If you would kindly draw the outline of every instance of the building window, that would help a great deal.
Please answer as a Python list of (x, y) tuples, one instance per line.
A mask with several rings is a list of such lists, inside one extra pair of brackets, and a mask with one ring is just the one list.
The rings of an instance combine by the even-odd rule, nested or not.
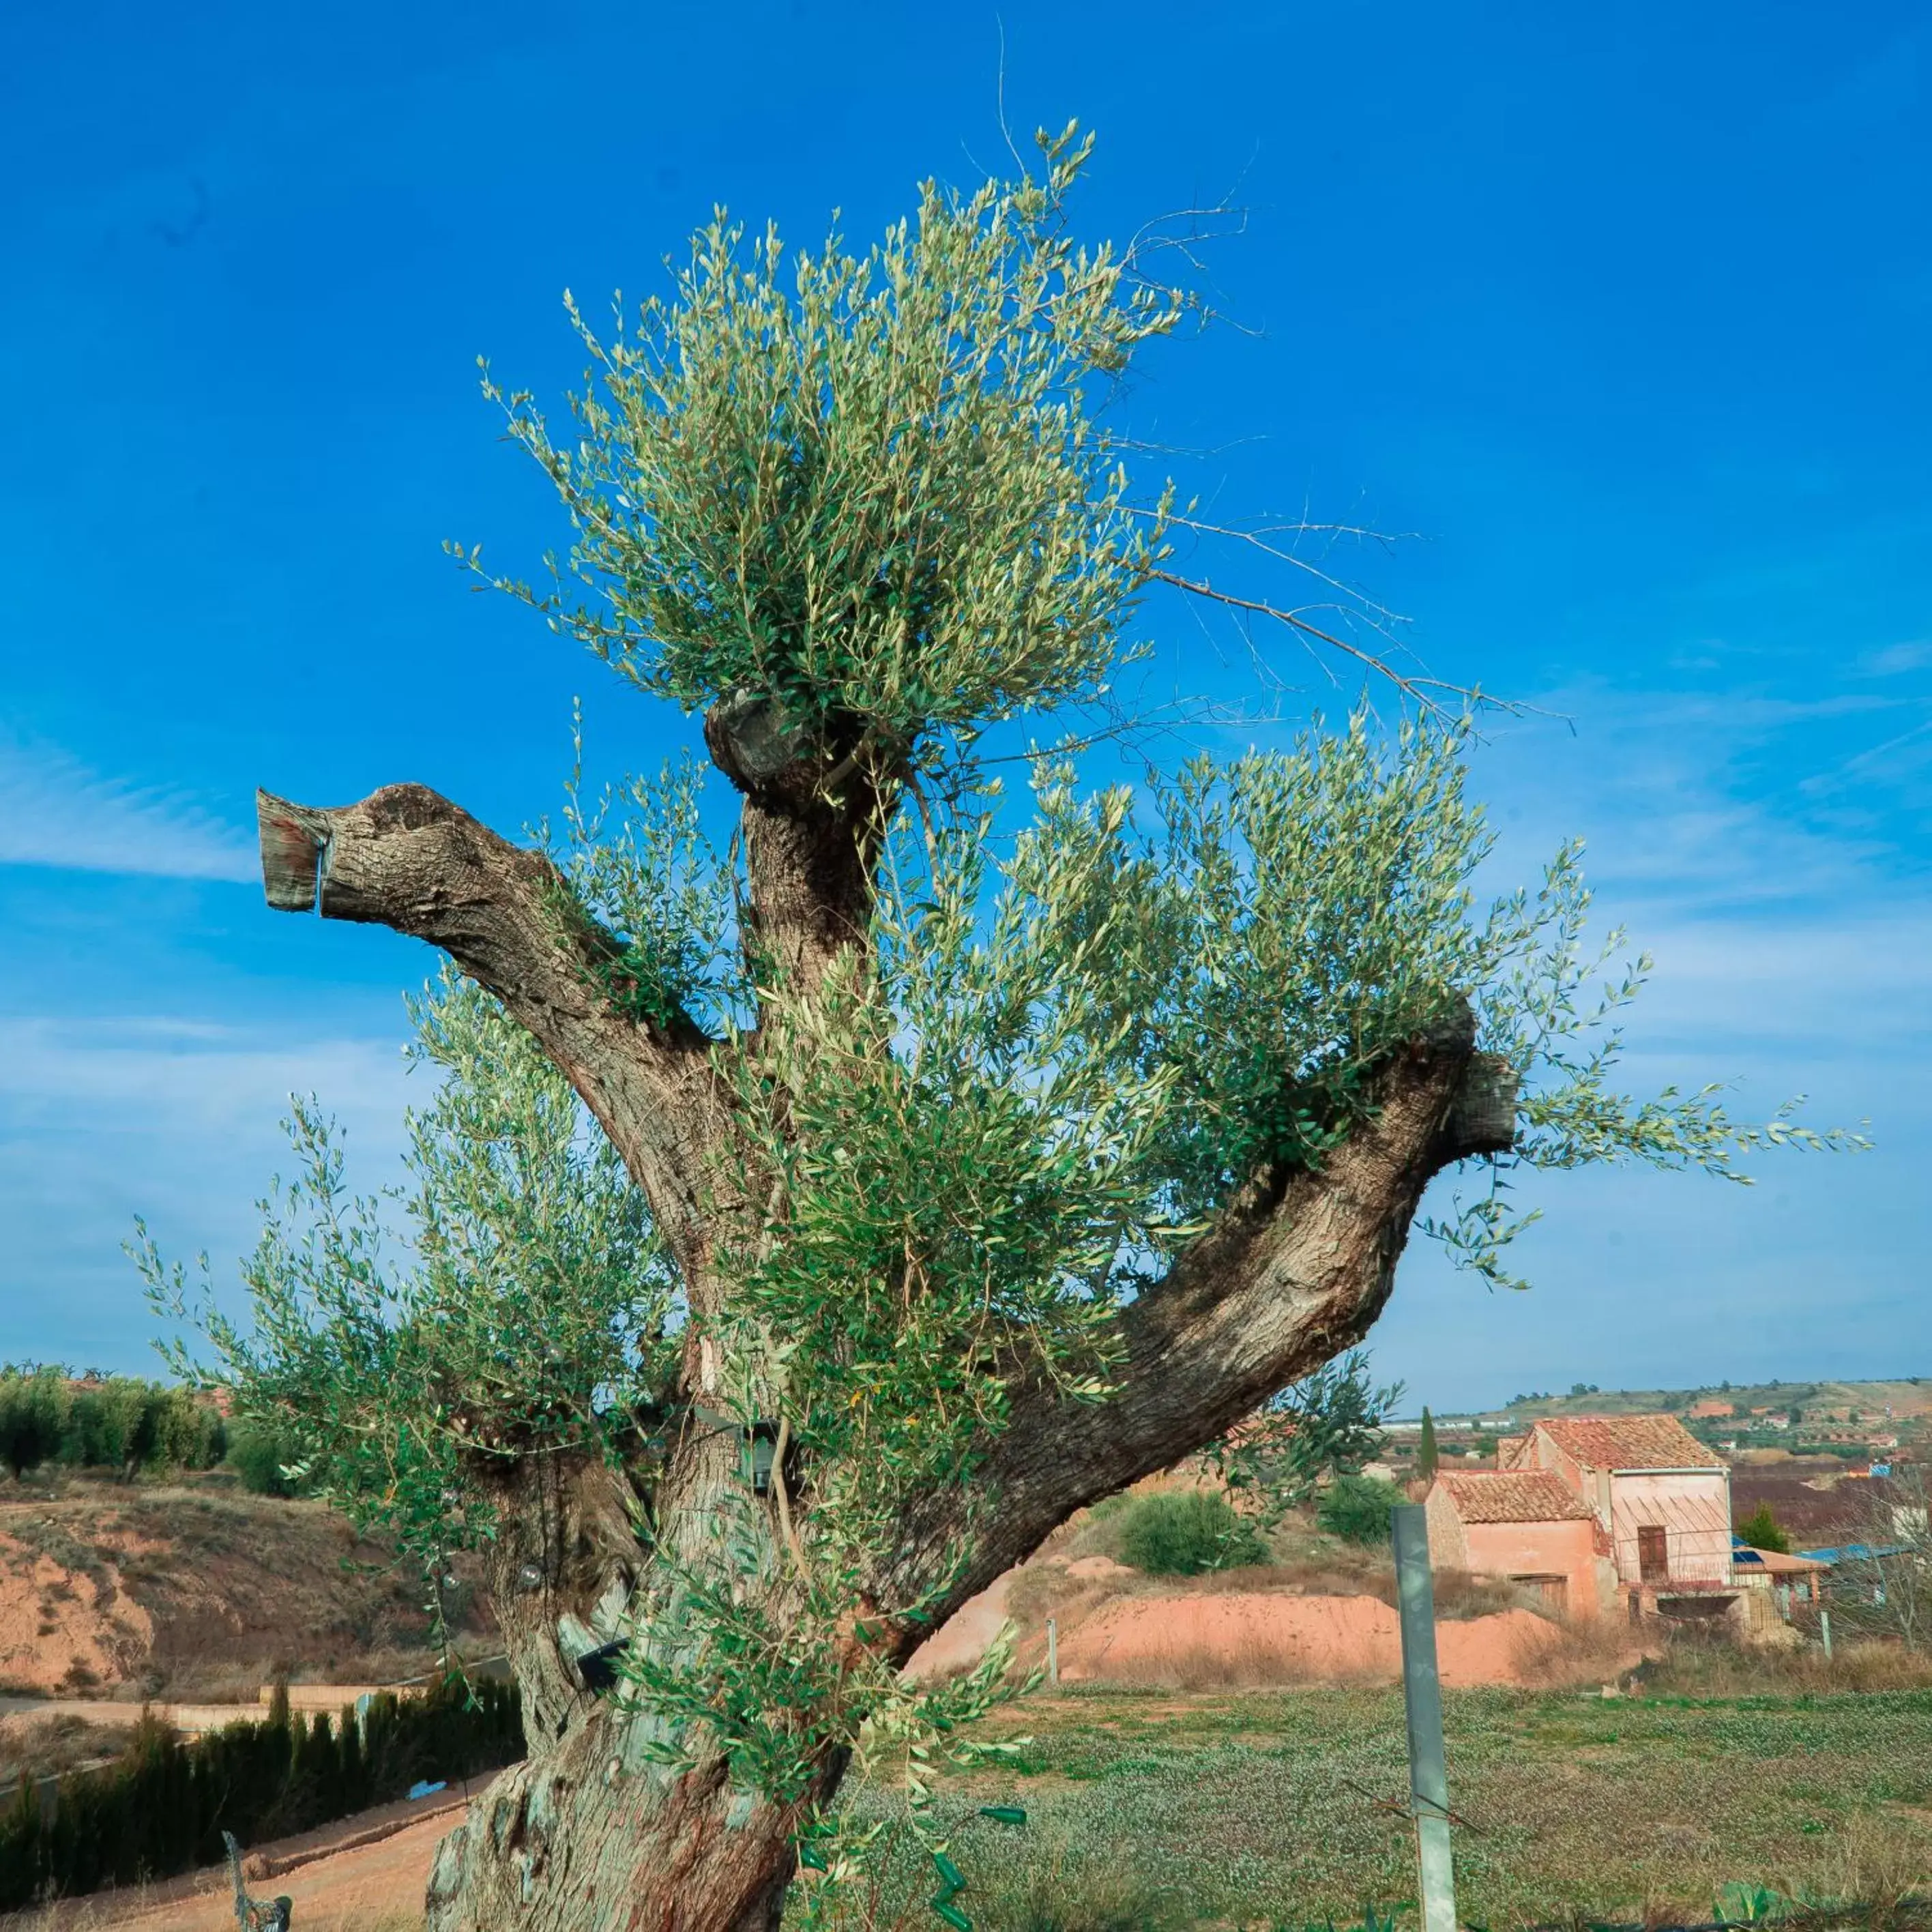
[(1641, 1526), (1637, 1531), (1640, 1579), (1648, 1584), (1668, 1580), (1667, 1532), (1663, 1526)]

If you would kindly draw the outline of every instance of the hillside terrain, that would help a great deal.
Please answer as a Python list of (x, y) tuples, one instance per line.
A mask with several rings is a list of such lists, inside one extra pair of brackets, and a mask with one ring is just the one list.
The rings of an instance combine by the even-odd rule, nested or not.
[[(1524, 1433), (1540, 1418), (1664, 1413), (1676, 1416), (1693, 1434), (1742, 1467), (1762, 1453), (1775, 1452), (1803, 1459), (1828, 1458), (1853, 1467), (1897, 1454), (1922, 1462), (1932, 1459), (1932, 1378), (1903, 1378), (1886, 1381), (1778, 1382), (1666, 1389), (1604, 1389), (1574, 1384), (1567, 1394), (1531, 1391), (1499, 1406), (1475, 1412), (1432, 1412), (1432, 1420), (1444, 1457), (1492, 1465), (1498, 1436)], [(1410, 1472), (1420, 1438), (1420, 1416), (1410, 1415), (1390, 1424), (1386, 1459), (1402, 1474)]]
[(1456, 1420), (1513, 1427), (1526, 1426), (1540, 1416), (1669, 1413), (1686, 1416), (1701, 1406), (1729, 1409), (1739, 1419), (1757, 1413), (1787, 1415), (1793, 1408), (1801, 1411), (1801, 1424), (1849, 1428), (1886, 1423), (1932, 1426), (1932, 1376), (1881, 1381), (1826, 1381), (1710, 1385), (1677, 1389), (1610, 1390), (1573, 1387), (1568, 1392), (1526, 1393), (1498, 1407), (1456, 1415)]
[[(391, 1682), (426, 1671), (435, 1660), (426, 1579), (380, 1540), (358, 1540), (346, 1520), (324, 1504), (250, 1492), (228, 1468), (124, 1482), (103, 1474), (45, 1472), (0, 1484), (0, 1695), (247, 1702), (271, 1676), (350, 1682)], [(1738, 1518), (1764, 1503), (1799, 1546), (1831, 1541), (1846, 1528), (1864, 1484), (1844, 1485), (1846, 1447), (1820, 1444), (1827, 1454), (1794, 1455), (1814, 1430), (1900, 1443), (1906, 1455), (1932, 1453), (1932, 1381), (1813, 1382), (1707, 1390), (1592, 1390), (1534, 1398), (1474, 1418), (1437, 1418), (1444, 1456), (1492, 1462), (1494, 1436), (1546, 1414), (1672, 1412), (1733, 1451), (1733, 1501)], [(1067, 1526), (1048, 1546), (1068, 1560), (1103, 1557), (1114, 1576), (1085, 1580), (1096, 1598), (1123, 1589), (1105, 1509)], [(464, 1649), (490, 1648), (492, 1625), (460, 1558), (444, 1605)], [(1345, 1554), (1331, 1538), (1274, 1551), (1276, 1586), (1310, 1590), (1313, 1578), (1294, 1576), (1296, 1558), (1333, 1568)], [(1399, 1428), (1390, 1436), (1388, 1461), (1400, 1477), (1412, 1466), (1415, 1435)], [(1382, 1594), (1353, 1574), (1326, 1584), (1341, 1594)], [(1772, 1413), (1784, 1427), (1761, 1445), (1755, 1436)]]
[[(1014, 1840), (977, 1848), (988, 1924), (1058, 1922), (1062, 1906), (1112, 1900), (1120, 1915), (1094, 1922), (1175, 1928), (1228, 1924), (1234, 1910), (1400, 1895), (1407, 1852), (1376, 1823), (1400, 1778), (1394, 1577), (1384, 1540), (1336, 1534), (1313, 1508), (1290, 1511), (1241, 1565), (1203, 1575), (1155, 1574), (1138, 1567), (1130, 1532), (1137, 1503), (1207, 1482), (1192, 1466), (1157, 1475), (1075, 1517), (932, 1640), (920, 1675), (959, 1669), (1011, 1618), (1023, 1668), (1044, 1666), (1052, 1618), (1064, 1690), (993, 1720), (1036, 1742), (996, 1779), (943, 1780), (942, 1802), (1022, 1804), (1030, 1823)], [(1838, 1655), (1761, 1654), (1621, 1627), (1566, 1631), (1514, 1585), (1442, 1571), (1436, 1580), (1438, 1643), (1462, 1805), (1508, 1838), (1508, 1858), (1465, 1845), (1472, 1893), (1492, 1916), (1516, 1918), (1680, 1900), (1679, 1918), (1741, 1876), (1850, 1897), (1924, 1878), (1932, 1844), (1923, 1780), (1870, 1778), (1870, 1753), (1918, 1764), (1932, 1717), (1924, 1660), (1842, 1642)], [(116, 1738), (91, 1720), (106, 1697), (249, 1701), (272, 1676), (347, 1684), (397, 1681), (428, 1670), (436, 1659), (420, 1570), (320, 1503), (262, 1497), (218, 1471), (131, 1483), (71, 1474), (0, 1484), (0, 1785), (111, 1755)], [(452, 1790), (434, 1819), (398, 1804), (255, 1851), (290, 1859), (284, 1887), (324, 1932), (415, 1922), (432, 1849), (466, 1795)], [(1798, 1542), (1826, 1541), (1875, 1484), (1842, 1457), (1765, 1449), (1732, 1457), (1736, 1514), (1765, 1502)], [(156, 1932), (209, 1932), (230, 1917), (224, 1873), (214, 1869), (46, 1922), (46, 1932), (99, 1923)], [(1692, 1787), (1658, 1776), (1674, 1751), (1689, 1762), (1749, 1754), (1756, 1778), (1730, 1805), (1724, 1842), (1684, 1823)], [(1629, 1789), (1612, 1852), (1565, 1821), (1597, 1816), (1583, 1787), (1612, 1772)], [(446, 1599), (472, 1656), (495, 1648), (489, 1622), (462, 1565)], [(1294, 1814), (1310, 1790), (1328, 1793), (1286, 1851), (1242, 1821)], [(856, 1783), (843, 1802), (858, 1822), (893, 1823), (898, 1797)], [(1855, 1407), (1882, 1414), (1886, 1384), (1862, 1384)], [(1600, 1394), (1539, 1413), (1616, 1408)], [(1808, 1402), (1847, 1385), (1806, 1384)], [(8, 1691), (36, 1700), (7, 1714)]]
[[(426, 1582), (419, 1568), (382, 1541), (358, 1539), (345, 1519), (323, 1504), (250, 1494), (226, 1470), (125, 1483), (100, 1475), (64, 1474), (0, 1482), (0, 1694), (248, 1702), (270, 1676), (356, 1682), (392, 1682), (428, 1670), (436, 1659)], [(487, 1648), (490, 1625), (464, 1565), (458, 1562), (445, 1606), (466, 1647)]]

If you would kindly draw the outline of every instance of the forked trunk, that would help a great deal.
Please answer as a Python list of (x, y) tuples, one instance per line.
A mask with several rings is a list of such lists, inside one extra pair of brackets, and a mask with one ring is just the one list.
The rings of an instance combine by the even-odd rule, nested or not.
[[(692, 1422), (662, 1474), (640, 1489), (598, 1460), (512, 1456), (485, 1564), (523, 1696), (530, 1760), (501, 1777), (439, 1850), (429, 1892), (429, 1932), (771, 1932), (778, 1925), (799, 1823), (836, 1792), (845, 1760), (828, 1755), (810, 1792), (783, 1807), (731, 1788), (722, 1760), (675, 1777), (646, 1760), (656, 1720), (622, 1716), (586, 1683), (579, 1660), (618, 1638), (664, 1645), (673, 1662), (691, 1634), (675, 1601), (675, 1572), (782, 1593), (778, 1533), (742, 1468), (740, 1429)], [(1474, 1010), (1461, 1000), (1373, 1069), (1364, 1117), (1316, 1168), (1262, 1166), (1221, 1204), (1211, 1226), (1120, 1314), (1120, 1358), (1107, 1402), (1074, 1402), (1044, 1382), (1016, 1385), (1008, 1418), (967, 1486), (931, 1485), (904, 1505), (867, 1593), (873, 1602), (926, 1603), (938, 1622), (1031, 1551), (1072, 1512), (1204, 1446), (1269, 1396), (1353, 1345), (1380, 1314), (1423, 1190), (1445, 1167), (1512, 1145), (1518, 1070), (1478, 1050)], [(686, 1274), (694, 1316), (729, 1312), (729, 1283), (712, 1271), (735, 1216), (740, 1235), (760, 1226), (759, 1202), (717, 1198), (716, 1175), (731, 1168), (734, 1123), (712, 1040), (686, 1015), (637, 1022), (602, 997), (600, 972), (622, 949), (586, 915), (559, 922), (560, 874), (540, 854), (518, 850), (426, 788), (398, 785), (352, 806), (321, 811), (260, 796), (265, 882), (274, 905), (391, 926), (441, 946), (530, 1030), (599, 1120), (649, 1199), (658, 1232)], [(713, 756), (746, 796), (746, 869), (759, 956), (797, 994), (811, 998), (841, 951), (863, 943), (872, 821), (867, 811), (826, 804), (831, 771), (809, 769), (767, 706), (733, 700), (706, 722)], [(694, 1344), (676, 1396), (694, 1418), (719, 1399), (716, 1364)]]
[(783, 1807), (730, 1786), (721, 1760), (680, 1776), (646, 1763), (626, 1763), (625, 1745), (643, 1734), (635, 1721), (602, 1714), (575, 1732), (550, 1756), (512, 1768), (472, 1801), (466, 1821), (439, 1844), (428, 1889), (428, 1932), (776, 1932), (795, 1864), (793, 1837), (800, 1822), (832, 1796), (844, 1769), (843, 1754), (824, 1767), (817, 1787), (806, 1801)]

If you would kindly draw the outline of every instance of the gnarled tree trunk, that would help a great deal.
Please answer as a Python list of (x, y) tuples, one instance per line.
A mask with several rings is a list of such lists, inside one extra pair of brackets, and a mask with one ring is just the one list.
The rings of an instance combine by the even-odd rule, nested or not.
[(721, 1760), (676, 1777), (626, 1754), (646, 1721), (599, 1713), (574, 1730), (562, 1748), (507, 1770), (471, 1804), (466, 1820), (439, 1844), (428, 1888), (428, 1932), (776, 1932), (794, 1864), (793, 1838), (800, 1821), (830, 1796), (844, 1768), (842, 1756), (826, 1763), (821, 1780), (799, 1802), (783, 1808), (731, 1788)]
[[(971, 1487), (919, 1497), (903, 1522), (876, 1600), (908, 1601), (944, 1582), (940, 1619), (1028, 1554), (1074, 1511), (1204, 1447), (1274, 1392), (1360, 1340), (1381, 1311), (1423, 1189), (1447, 1165), (1510, 1144), (1514, 1094), (1508, 1070), (1477, 1054), (1468, 1015), (1389, 1058), (1376, 1076), (1372, 1116), (1314, 1172), (1258, 1172), (1162, 1280), (1122, 1312), (1125, 1359), (1105, 1403), (1082, 1404), (1024, 1385)], [(498, 1779), (439, 1850), (428, 1896), (431, 1932), (768, 1932), (777, 1924), (799, 1827), (836, 1790), (844, 1758), (828, 1754), (806, 1792), (783, 1807), (731, 1787), (722, 1755), (696, 1738), (697, 1768), (672, 1774), (649, 1760), (662, 1724), (587, 1689), (574, 1660), (623, 1626), (634, 1642), (676, 1648), (678, 1610), (639, 1546), (620, 1475), (553, 1466), (507, 1477), (490, 1582), (523, 1694), (531, 1756)], [(705, 1196), (734, 1126), (703, 1031), (682, 1017), (652, 1024), (614, 1010), (596, 979), (616, 942), (578, 912), (545, 859), (512, 846), (426, 788), (404, 784), (330, 811), (260, 798), (265, 878), (272, 905), (389, 926), (441, 946), (529, 1030), (576, 1088), (644, 1189), (697, 1312), (716, 1312), (725, 1292), (715, 1259), (748, 1204)], [(751, 933), (766, 969), (808, 992), (842, 949), (863, 944), (882, 778), (855, 769), (854, 752), (802, 746), (754, 701), (714, 706), (705, 734), (714, 759), (742, 794)], [(754, 1505), (736, 1469), (736, 1443), (699, 1431), (680, 1439), (659, 1482), (681, 1561), (701, 1564), (716, 1510)], [(715, 1393), (716, 1369), (695, 1340), (687, 1348), (682, 1394), (695, 1405)], [(902, 1664), (926, 1632), (908, 1625), (880, 1634), (886, 1660)], [(764, 1520), (770, 1580), (782, 1570), (776, 1526)], [(951, 1574), (969, 1527), (970, 1564)]]

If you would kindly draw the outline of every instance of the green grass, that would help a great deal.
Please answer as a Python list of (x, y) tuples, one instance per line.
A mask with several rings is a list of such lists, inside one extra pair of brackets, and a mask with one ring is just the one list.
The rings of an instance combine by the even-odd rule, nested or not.
[[(1727, 1885), (1802, 1899), (1894, 1902), (1904, 1893), (1932, 1892), (1932, 1692), (1721, 1700), (1613, 1700), (1492, 1690), (1449, 1694), (1445, 1712), (1453, 1808), (1468, 1823), (1455, 1832), (1461, 1916), (1490, 1928), (1584, 1920), (1707, 1919)], [(1034, 1738), (1012, 1767), (944, 1780), (939, 1809), (958, 1827), (953, 1855), (969, 1881), (960, 1903), (982, 1932), (1108, 1932), (1108, 1928), (1358, 1924), (1370, 1905), (1414, 1923), (1412, 1829), (1396, 1810), (1406, 1793), (1404, 1723), (1398, 1690), (1326, 1689), (1186, 1698), (1110, 1694), (1033, 1700), (1001, 1714), (1000, 1730)], [(929, 1871), (906, 1853), (886, 1887), (890, 1908), (868, 1915), (873, 1929), (940, 1924), (921, 1904)], [(897, 1815), (892, 1794), (854, 1790), (845, 1802), (859, 1820)], [(998, 1801), (1024, 1805), (1029, 1820), (1017, 1831), (977, 1817), (976, 1807)]]

